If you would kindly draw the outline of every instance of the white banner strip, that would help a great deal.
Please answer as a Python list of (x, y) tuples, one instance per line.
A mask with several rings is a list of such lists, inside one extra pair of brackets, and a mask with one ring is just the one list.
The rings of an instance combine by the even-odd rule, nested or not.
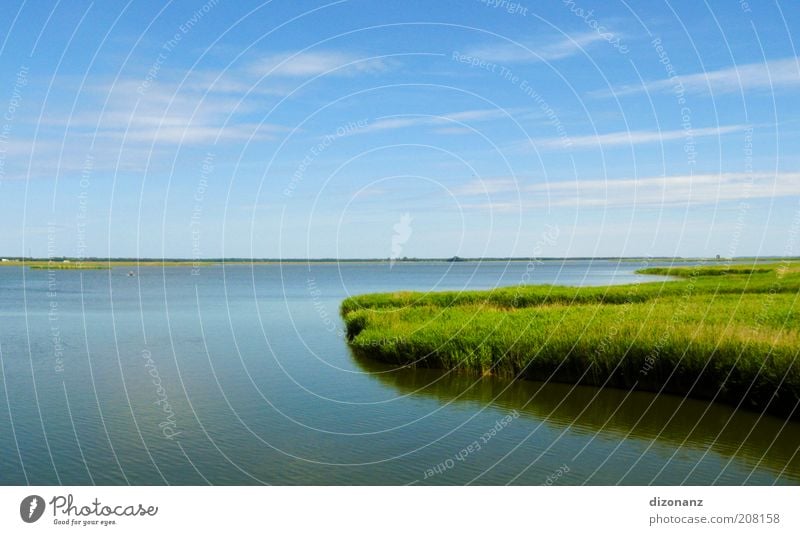
[(570, 532), (584, 528), (589, 533), (639, 534), (644, 533), (722, 533), (724, 529), (757, 534), (800, 533), (798, 487), (396, 487), (4, 487), (0, 489), (0, 533), (99, 532), (112, 534), (197, 532), (237, 535), (256, 531), (271, 533), (334, 533), (367, 534), (452, 533), (465, 534), (516, 533)]

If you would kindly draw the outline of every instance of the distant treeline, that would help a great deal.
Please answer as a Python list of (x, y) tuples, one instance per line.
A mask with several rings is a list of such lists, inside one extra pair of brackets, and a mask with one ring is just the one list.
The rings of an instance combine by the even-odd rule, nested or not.
[[(210, 258), (197, 259), (176, 257), (170, 258), (132, 257), (116, 257), (112, 258), (94, 257), (30, 257), (9, 256), (1, 257), (4, 261), (19, 262), (72, 262), (97, 263), (101, 262), (112, 263), (245, 263), (282, 263), (381, 262), (464, 262), (530, 261), (531, 257), (460, 257), (456, 256), (438, 258), (434, 257), (428, 258), (405, 257), (401, 259), (381, 258), (251, 258), (242, 257)], [(594, 257), (536, 257), (537, 261), (555, 262), (560, 261), (623, 261), (627, 262), (646, 260), (650, 262), (678, 262), (707, 261), (711, 260), (723, 262), (733, 260), (740, 262), (745, 260), (774, 261), (785, 259), (800, 259), (800, 257), (767, 256), (755, 257), (715, 258), (691, 257), (616, 257), (612, 256)]]

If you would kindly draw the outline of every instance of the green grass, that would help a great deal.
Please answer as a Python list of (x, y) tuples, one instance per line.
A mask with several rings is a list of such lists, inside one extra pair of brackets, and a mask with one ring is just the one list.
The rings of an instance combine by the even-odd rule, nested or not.
[(520, 286), (487, 291), (373, 294), (348, 298), (341, 307), (351, 347), (359, 354), (399, 365), (460, 369), (503, 376), (673, 393), (708, 399), (799, 418), (796, 408), (800, 395), (800, 306), (800, 264), (786, 262), (781, 264), (729, 265), (645, 269), (642, 274), (671, 276), (674, 280), (605, 287)]

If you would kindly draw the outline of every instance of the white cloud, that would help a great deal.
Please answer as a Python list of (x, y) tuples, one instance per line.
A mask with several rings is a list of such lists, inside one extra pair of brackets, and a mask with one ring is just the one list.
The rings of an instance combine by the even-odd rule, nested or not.
[(283, 129), (270, 125), (246, 124), (222, 125), (182, 124), (175, 126), (160, 126), (156, 128), (140, 129), (131, 132), (115, 131), (102, 134), (116, 137), (120, 139), (125, 138), (126, 142), (138, 142), (178, 144), (205, 144), (220, 141), (241, 141), (267, 139), (274, 139), (276, 132)]
[(501, 118), (507, 118), (511, 115), (509, 110), (498, 108), (493, 108), (489, 109), (482, 109), (462, 111), (442, 115), (441, 118), (444, 121), (461, 122), (474, 121), (491, 120)]
[(500, 64), (521, 63), (529, 63), (545, 61), (553, 61), (566, 58), (580, 53), (587, 47), (597, 42), (605, 40), (601, 33), (595, 32), (588, 32), (567, 37), (550, 44), (538, 45), (527, 42), (516, 44), (507, 43), (477, 47), (467, 50), (466, 55), (476, 57), (491, 62)]
[[(75, 109), (50, 103), (47, 113), (36, 119), (39, 131), (36, 143), (20, 136), (8, 148), (7, 154), (29, 155), (35, 148), (35, 157), (30, 165), (22, 158), (16, 158), (3, 168), (3, 178), (49, 177), (82, 171), (87, 154), (94, 154), (94, 171), (154, 169), (170, 165), (180, 147), (243, 142), (249, 140), (274, 139), (289, 128), (273, 123), (259, 124), (268, 103), (290, 92), (296, 81), (292, 77), (321, 73), (334, 68), (336, 74), (373, 71), (385, 68), (381, 60), (363, 60), (343, 52), (318, 52), (267, 56), (247, 66), (223, 71), (203, 70), (160, 69), (153, 72), (142, 69), (114, 80), (101, 77), (90, 78), (88, 82), (68, 76), (58, 76), (56, 87), (69, 97), (73, 90), (77, 96)], [(259, 78), (270, 68), (277, 77)], [(35, 104), (31, 100), (30, 109), (35, 110)]]
[(684, 140), (689, 135), (696, 139), (703, 137), (714, 137), (747, 130), (748, 125), (729, 125), (725, 126), (693, 129), (688, 132), (683, 130), (653, 131), (633, 130), (586, 136), (569, 137), (570, 145), (566, 147), (564, 138), (542, 138), (523, 142), (522, 146), (532, 146), (542, 150), (556, 150), (619, 146), (620, 145), (634, 145), (652, 143), (661, 143), (674, 140)]
[(153, 81), (143, 91), (141, 84), (135, 80), (125, 79), (111, 85), (96, 85), (88, 92), (98, 101), (108, 100), (101, 114), (99, 106), (89, 106), (71, 116), (49, 116), (41, 122), (54, 128), (54, 132), (67, 127), (71, 136), (95, 138), (102, 141), (125, 140), (125, 145), (174, 144), (190, 145), (207, 143), (271, 138), (286, 128), (272, 124), (259, 124), (242, 120), (244, 116), (256, 109), (251, 101), (242, 101), (234, 96), (207, 90), (196, 90), (192, 84), (181, 85), (173, 81)]
[(471, 134), (475, 132), (473, 130), (465, 127), (444, 127), (440, 128), (437, 128), (433, 130), (434, 133), (442, 135), (462, 135)]
[(17, 158), (6, 168), (6, 178), (51, 178), (57, 176), (73, 176), (82, 172), (88, 154), (92, 155), (94, 172), (162, 170), (171, 166), (181, 147), (193, 147), (275, 138), (287, 128), (272, 123), (258, 124), (260, 100), (249, 98), (243, 101), (234, 94), (222, 93), (189, 84), (181, 85), (171, 73), (161, 72), (160, 77), (143, 86), (142, 80), (131, 77), (123, 78), (112, 84), (97, 80), (83, 88), (74, 112), (54, 104), (38, 121), (39, 131), (35, 143), (22, 137), (15, 140), (14, 151), (33, 153), (33, 160)]
[(492, 179), (475, 179), (461, 186), (451, 189), (451, 193), (458, 196), (470, 196), (487, 195), (519, 191), (521, 189), (519, 184), (516, 180), (508, 178), (494, 178)]
[(769, 173), (760, 172), (751, 174), (743, 173), (728, 173), (621, 179), (554, 182), (534, 186), (529, 189), (540, 202), (546, 202), (549, 196), (550, 206), (609, 206), (711, 204), (727, 201), (745, 201), (749, 199), (782, 197), (800, 195), (800, 173)]
[(676, 86), (679, 82), (685, 91), (691, 93), (702, 93), (710, 91), (714, 93), (726, 93), (759, 89), (764, 90), (800, 86), (800, 62), (797, 57), (784, 59), (741, 65), (700, 73), (685, 75), (680, 75), (675, 79), (666, 79), (653, 81), (642, 84), (621, 85), (609, 90), (597, 91), (594, 95), (607, 97), (634, 94), (645, 92), (663, 92), (676, 90)]
[[(491, 202), (471, 203), (463, 203), (459, 204), (459, 208), (466, 211), (470, 210), (481, 211), (486, 211), (498, 213), (507, 212), (511, 213), (515, 212), (519, 212), (529, 207), (533, 207), (529, 203), (522, 201), (489, 201)], [(537, 208), (542, 205), (538, 205)]]
[(361, 129), (354, 131), (353, 134), (361, 134), (371, 132), (404, 128), (426, 124), (430, 124), (432, 120), (430, 117), (393, 117), (378, 120)]
[(381, 59), (362, 59), (357, 56), (341, 52), (329, 51), (286, 53), (269, 55), (254, 62), (249, 68), (250, 73), (261, 76), (307, 77), (325, 74), (338, 75), (360, 73), (379, 72), (385, 70), (386, 66)]
[[(389, 117), (378, 120), (366, 127), (353, 132), (355, 134), (361, 134), (384, 130), (389, 130), (419, 126), (432, 125), (445, 126), (453, 128), (458, 127), (457, 123), (463, 123), (493, 120), (512, 117), (512, 110), (493, 108), (495, 109), (482, 109), (468, 110), (440, 115), (405, 115)], [(446, 128), (439, 128), (438, 133), (447, 133)], [(449, 132), (463, 134), (464, 130)]]
[[(460, 205), (465, 209), (501, 211), (517, 211), (531, 209), (566, 207), (571, 208), (602, 208), (704, 205), (738, 201), (743, 202), (758, 199), (800, 196), (800, 172), (772, 173), (759, 172), (751, 174), (741, 173), (728, 173), (600, 180), (558, 181), (527, 186), (520, 200), (502, 198), (486, 202)], [(478, 193), (477, 186), (473, 184), (474, 194)], [(504, 180), (498, 179), (497, 183), (502, 184)]]

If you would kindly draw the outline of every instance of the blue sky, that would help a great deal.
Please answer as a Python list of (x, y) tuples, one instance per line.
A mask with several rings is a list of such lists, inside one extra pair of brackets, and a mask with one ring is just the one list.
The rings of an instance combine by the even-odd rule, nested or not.
[(0, 229), (0, 254), (171, 257), (423, 257), (476, 256), (797, 255), (800, 202), (800, 67), (795, 46), (800, 26), (800, 6), (795, 2), (737, 2), (441, 1), (239, 2), (214, 0), (161, 2), (5, 2), (0, 29)]

